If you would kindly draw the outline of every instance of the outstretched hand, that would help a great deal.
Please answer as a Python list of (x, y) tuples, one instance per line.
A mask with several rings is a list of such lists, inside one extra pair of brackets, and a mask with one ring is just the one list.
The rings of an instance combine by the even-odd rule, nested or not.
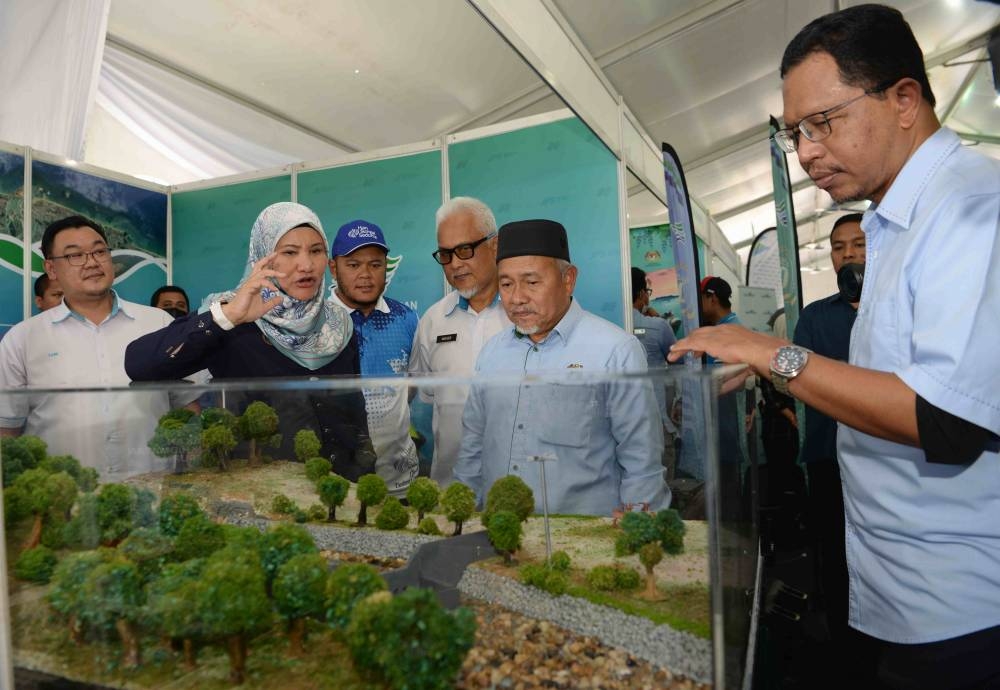
[(674, 363), (689, 351), (697, 357), (707, 353), (722, 363), (746, 363), (757, 373), (769, 378), (769, 369), (771, 357), (775, 350), (789, 342), (764, 334), (755, 332), (738, 325), (724, 324), (724, 325), (704, 327), (697, 329), (671, 346), (667, 359)]
[[(256, 321), (260, 317), (267, 313), (282, 302), (281, 294), (276, 290), (271, 278), (283, 278), (287, 275), (270, 268), (272, 260), (276, 257), (276, 253), (272, 253), (256, 262), (251, 273), (238, 287), (234, 296), (230, 301), (222, 306), (222, 310), (226, 317), (235, 325)], [(263, 298), (265, 294), (269, 295), (268, 299)]]

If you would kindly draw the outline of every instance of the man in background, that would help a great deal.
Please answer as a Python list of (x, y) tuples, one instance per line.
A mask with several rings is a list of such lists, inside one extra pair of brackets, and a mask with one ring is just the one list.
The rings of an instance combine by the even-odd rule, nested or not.
[[(350, 313), (359, 347), (361, 375), (365, 377), (392, 377), (406, 374), (418, 321), (416, 313), (404, 304), (384, 296), (387, 280), (387, 261), (388, 247), (380, 226), (365, 220), (355, 220), (341, 226), (332, 244), (329, 268), (336, 286), (330, 298)], [(385, 480), (391, 494), (402, 499), (419, 469), (417, 450), (409, 434), (410, 422), (408, 399), (404, 387), (364, 388), (369, 430), (376, 456), (376, 473)]]
[(176, 318), (188, 314), (190, 302), (186, 293), (182, 288), (171, 285), (166, 285), (157, 289), (153, 294), (150, 301), (151, 306), (162, 309), (166, 311)]
[(43, 273), (34, 281), (34, 302), (40, 313), (61, 304), (63, 297), (63, 291), (58, 282), (49, 277), (48, 273)]
[[(469, 197), (455, 197), (440, 207), (436, 214), (438, 250), (434, 252), (434, 258), (442, 267), (446, 280), (454, 290), (430, 307), (420, 320), (413, 346), (409, 369), (411, 373), (466, 377), (473, 375), (476, 358), (485, 342), (511, 324), (500, 302), (497, 283), (496, 248), (496, 223), (492, 211), (482, 201)], [(433, 459), (430, 476), (443, 487), (450, 484), (462, 437), (462, 415), (468, 391), (467, 386), (452, 385), (420, 388), (420, 399), (433, 405)]]

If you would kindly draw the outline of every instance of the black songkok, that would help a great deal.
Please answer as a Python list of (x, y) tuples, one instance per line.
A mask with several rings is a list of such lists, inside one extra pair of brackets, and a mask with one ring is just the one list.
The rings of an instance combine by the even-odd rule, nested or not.
[(566, 230), (562, 224), (550, 220), (536, 219), (507, 223), (498, 230), (497, 262), (507, 258), (521, 256), (545, 256), (570, 261)]

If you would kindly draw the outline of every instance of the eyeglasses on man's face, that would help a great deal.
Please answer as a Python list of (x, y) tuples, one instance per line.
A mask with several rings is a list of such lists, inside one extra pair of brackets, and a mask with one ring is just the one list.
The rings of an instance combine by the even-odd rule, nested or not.
[(797, 151), (800, 134), (812, 142), (822, 141), (831, 135), (832, 129), (829, 117), (832, 114), (845, 108), (867, 96), (871, 96), (883, 92), (896, 83), (899, 79), (894, 79), (880, 84), (854, 97), (825, 110), (807, 116), (800, 120), (796, 125), (779, 130), (773, 134), (773, 138), (786, 153), (793, 153)]
[(474, 242), (461, 244), (451, 248), (440, 248), (431, 254), (440, 265), (448, 265), (456, 255), (460, 260), (467, 260), (473, 257), (478, 246), (497, 235), (498, 233), (494, 232)]
[(91, 256), (98, 262), (102, 263), (108, 261), (111, 257), (111, 250), (106, 247), (102, 247), (88, 252), (72, 252), (62, 255), (49, 257), (50, 260), (64, 259), (69, 264), (73, 266), (83, 266)]

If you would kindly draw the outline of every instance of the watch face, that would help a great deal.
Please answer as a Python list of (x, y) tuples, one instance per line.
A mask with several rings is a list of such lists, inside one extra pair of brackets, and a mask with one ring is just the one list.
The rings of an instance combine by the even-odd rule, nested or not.
[(778, 349), (774, 358), (773, 368), (778, 372), (786, 374), (791, 374), (798, 371), (804, 366), (809, 354), (803, 349), (796, 347), (785, 346)]

